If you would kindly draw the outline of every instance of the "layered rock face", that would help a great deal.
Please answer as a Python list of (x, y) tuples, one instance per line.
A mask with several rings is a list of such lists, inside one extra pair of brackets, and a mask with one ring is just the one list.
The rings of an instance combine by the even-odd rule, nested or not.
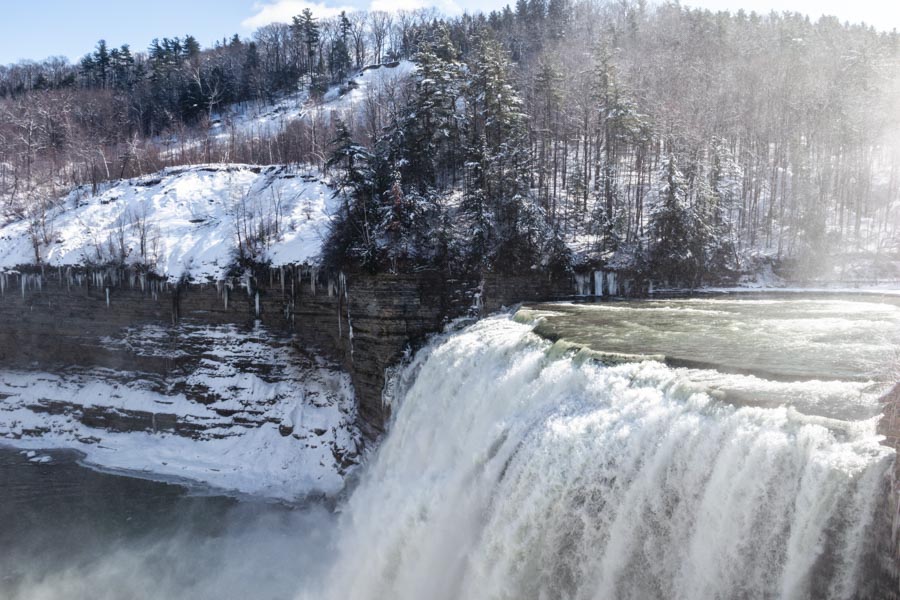
[[(0, 361), (7, 368), (55, 371), (77, 367), (152, 373), (162, 381), (193, 369), (198, 357), (216, 346), (213, 339), (204, 347), (196, 345), (204, 338), (198, 331), (204, 327), (232, 326), (246, 332), (260, 326), (268, 332), (267, 344), (294, 346), (295, 360), (301, 360), (300, 351), (326, 357), (350, 374), (357, 401), (360, 423), (370, 437), (377, 436), (389, 415), (381, 400), (386, 370), (431, 334), (439, 331), (453, 318), (487, 312), (521, 301), (560, 297), (568, 294), (570, 282), (546, 278), (485, 276), (480, 279), (448, 279), (437, 273), (390, 275), (323, 273), (306, 267), (265, 268), (214, 284), (175, 284), (127, 270), (108, 269), (74, 271), (70, 269), (5, 274), (0, 299)], [(137, 342), (150, 334), (139, 332), (140, 327), (157, 327), (155, 337), (178, 339), (181, 346), (157, 352), (148, 351)], [(203, 394), (195, 390), (186, 391), (202, 402)]]
[[(885, 580), (891, 582), (879, 590), (883, 599), (890, 600), (900, 599), (900, 462), (895, 459), (894, 467), (888, 487), (885, 491), (884, 507), (881, 514), (883, 522), (881, 530), (885, 535), (877, 541), (882, 550), (878, 555), (883, 558), (882, 570), (886, 575)], [(879, 423), (878, 432), (885, 436), (884, 444), (900, 452), (900, 383), (883, 397), (884, 409), (883, 416)]]
[[(204, 482), (235, 490), (287, 498), (340, 491), (344, 475), (357, 463), (362, 445), (352, 381), (338, 363), (300, 345), (283, 325), (293, 320), (247, 278), (250, 294), (236, 282), (214, 286), (176, 286), (132, 272), (108, 271), (5, 274), (0, 305), (0, 436), (21, 445), (74, 447), (86, 453), (88, 461), (103, 467), (143, 471)], [(270, 324), (255, 316), (257, 312), (273, 314)]]

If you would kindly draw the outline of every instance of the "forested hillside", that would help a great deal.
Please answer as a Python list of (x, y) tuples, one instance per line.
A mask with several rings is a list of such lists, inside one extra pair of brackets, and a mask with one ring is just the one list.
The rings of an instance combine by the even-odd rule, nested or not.
[[(798, 14), (715, 13), (669, 4), (651, 8), (641, 1), (523, 0), (499, 12), (447, 18), (433, 12), (352, 13), (321, 20), (307, 10), (290, 23), (266, 25), (246, 40), (234, 35), (204, 50), (192, 36), (159, 38), (145, 52), (102, 42), (75, 65), (58, 58), (0, 67), (0, 194), (4, 219), (28, 219), (33, 236), (54, 237), (48, 217), (70, 187), (149, 173), (173, 165), (223, 162), (312, 164), (328, 175), (341, 199), (323, 259), (335, 265), (400, 270), (430, 267), (453, 271), (487, 266), (498, 270), (567, 269), (578, 265), (625, 270), (662, 281), (692, 285), (756, 269), (767, 261), (787, 262), (812, 275), (866, 257), (869, 276), (896, 277), (900, 248), (900, 35), (826, 18), (814, 22)], [(353, 91), (365, 67), (409, 60), (417, 67), (394, 85), (360, 88), (359, 98), (343, 105), (334, 101)], [(247, 128), (244, 116), (270, 105), (274, 117), (291, 97), (303, 107), (296, 118), (280, 118), (277, 128)]]

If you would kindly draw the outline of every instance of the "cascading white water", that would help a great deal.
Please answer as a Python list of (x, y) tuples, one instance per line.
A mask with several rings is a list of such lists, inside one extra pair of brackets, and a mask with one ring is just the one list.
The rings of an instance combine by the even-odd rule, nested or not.
[(878, 443), (874, 419), (853, 422), (806, 416), (790, 408), (737, 407), (713, 400), (680, 371), (654, 361), (604, 366), (536, 336), (531, 327), (507, 317), (492, 317), (434, 342), (420, 353), (400, 376), (401, 399), (390, 431), (343, 510), (336, 562), (318, 589), (306, 591), (303, 598), (420, 600), (555, 599), (849, 598), (857, 591), (870, 551), (870, 527), (892, 452)]

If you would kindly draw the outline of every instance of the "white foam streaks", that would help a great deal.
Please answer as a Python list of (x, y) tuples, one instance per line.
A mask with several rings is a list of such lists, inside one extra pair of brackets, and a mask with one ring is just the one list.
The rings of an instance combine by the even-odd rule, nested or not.
[(845, 598), (853, 595), (866, 562), (868, 530), (892, 452), (879, 444), (873, 419), (834, 429), (824, 419), (806, 418), (790, 408), (737, 407), (715, 401), (684, 378), (686, 372), (650, 362), (604, 366), (572, 356), (549, 353), (550, 343), (531, 333), (531, 326), (496, 316), (435, 342), (408, 366), (394, 425), (343, 512), (339, 558), (320, 588), (306, 592), (305, 597), (340, 599), (441, 599), (670, 598)]

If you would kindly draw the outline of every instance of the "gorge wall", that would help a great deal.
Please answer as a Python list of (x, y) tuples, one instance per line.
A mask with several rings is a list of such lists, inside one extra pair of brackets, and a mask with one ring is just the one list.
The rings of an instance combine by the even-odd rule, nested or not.
[(378, 435), (389, 415), (381, 400), (386, 368), (400, 360), (408, 349), (413, 349), (430, 334), (441, 330), (450, 319), (498, 309), (502, 306), (529, 300), (557, 298), (570, 294), (571, 281), (547, 278), (511, 277), (487, 274), (480, 278), (450, 279), (439, 273), (387, 275), (326, 273), (304, 267), (265, 268), (214, 284), (175, 284), (125, 269), (60, 269), (2, 274), (0, 289), (0, 363), (9, 368), (55, 370), (78, 366), (154, 373), (164, 378), (175, 369), (190, 368), (190, 355), (159, 356), (108, 343), (129, 328), (151, 325), (173, 329), (181, 323), (194, 327), (232, 324), (247, 329), (257, 324), (290, 337), (297, 348), (316, 352), (340, 364), (350, 375), (355, 389), (361, 425), (370, 438)]
[[(56, 371), (78, 366), (157, 374), (164, 382), (173, 372), (193, 369), (198, 358), (190, 352), (163, 356), (121, 344), (110, 343), (110, 339), (121, 339), (125, 330), (151, 325), (180, 336), (187, 325), (194, 333), (205, 327), (228, 325), (249, 330), (259, 325), (280, 335), (281, 342), (293, 346), (298, 361), (303, 351), (321, 355), (340, 365), (350, 375), (356, 396), (359, 424), (368, 439), (378, 438), (390, 414), (382, 400), (386, 370), (453, 319), (496, 311), (504, 305), (571, 296), (575, 281), (538, 276), (503, 276), (489, 273), (465, 279), (449, 279), (439, 273), (398, 274), (326, 273), (303, 267), (262, 269), (215, 284), (173, 284), (125, 270), (55, 270), (0, 274), (0, 363), (6, 368)], [(900, 555), (900, 471), (886, 485), (882, 530), (889, 534), (876, 542), (884, 550), (886, 581), (893, 582), (879, 591), (886, 598), (900, 598), (897, 589)], [(155, 427), (190, 436), (195, 427), (172, 416), (135, 413), (131, 414), (87, 414), (82, 416), (99, 426), (122, 430)], [(886, 436), (885, 445), (900, 447), (900, 386), (885, 397), (885, 415), (878, 430)], [(185, 395), (203, 396), (203, 389), (187, 389)], [(209, 352), (210, 344), (198, 346), (198, 353)], [(352, 457), (336, 456), (339, 462), (356, 460)]]

